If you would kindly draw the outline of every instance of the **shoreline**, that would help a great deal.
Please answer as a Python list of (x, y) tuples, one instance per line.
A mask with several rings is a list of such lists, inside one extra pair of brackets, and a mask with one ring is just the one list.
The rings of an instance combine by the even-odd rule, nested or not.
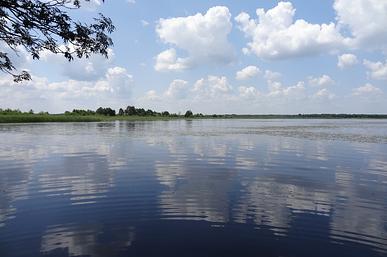
[(180, 116), (126, 116), (81, 115), (51, 114), (2, 114), (0, 117), (0, 123), (30, 123), (53, 122), (96, 122), (119, 121), (152, 121), (184, 120), (207, 119), (255, 119), (259, 120), (280, 119), (373, 119), (378, 120), (387, 119), (387, 115), (361, 114), (313, 114), (291, 115), (228, 115), (230, 114), (222, 115), (210, 115), (186, 117), (182, 115)]

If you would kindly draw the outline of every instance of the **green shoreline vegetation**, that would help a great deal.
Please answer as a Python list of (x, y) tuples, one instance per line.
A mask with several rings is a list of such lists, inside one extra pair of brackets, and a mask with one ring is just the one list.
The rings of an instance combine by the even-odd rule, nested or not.
[(161, 112), (157, 112), (149, 109), (137, 108), (133, 106), (129, 106), (125, 109), (120, 108), (118, 112), (110, 108), (99, 108), (95, 111), (89, 110), (75, 109), (72, 111), (67, 111), (62, 114), (50, 114), (47, 112), (34, 113), (32, 109), (28, 112), (23, 112), (19, 110), (5, 109), (0, 109), (0, 123), (22, 123), (45, 122), (91, 122), (114, 121), (145, 121), (162, 120), (185, 119), (387, 119), (387, 114), (308, 114), (286, 115), (271, 114), (265, 115), (248, 115), (226, 114), (216, 114), (206, 115), (199, 113), (195, 114), (189, 110), (183, 114), (170, 113), (167, 111)]

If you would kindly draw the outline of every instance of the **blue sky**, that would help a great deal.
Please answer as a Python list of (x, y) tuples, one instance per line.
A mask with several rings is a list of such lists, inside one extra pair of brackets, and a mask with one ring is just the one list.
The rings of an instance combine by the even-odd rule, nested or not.
[(387, 103), (385, 99), (387, 75), (387, 2), (378, 0), (348, 0), (238, 1), (114, 0), (104, 2), (93, 0), (84, 7), (71, 13), (74, 18), (87, 22), (100, 11), (112, 19), (116, 29), (112, 36), (114, 42), (109, 60), (98, 56), (70, 63), (58, 56), (43, 51), (41, 60), (35, 61), (21, 48), (15, 61), (19, 69), (28, 69), (34, 77), (32, 81), (16, 85), (4, 74), (0, 74), (0, 109), (6, 107), (40, 111), (61, 112), (75, 108), (95, 109), (99, 106), (118, 108), (133, 105), (140, 107), (181, 112), (191, 108), (194, 112), (214, 113), (387, 113)]

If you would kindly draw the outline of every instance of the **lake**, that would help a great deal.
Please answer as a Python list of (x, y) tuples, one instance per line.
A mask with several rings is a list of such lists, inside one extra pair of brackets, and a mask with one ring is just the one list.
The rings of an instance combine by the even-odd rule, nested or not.
[(166, 256), (170, 257), (201, 256), (308, 256), (387, 256), (387, 120), (191, 120), (91, 123), (55, 123), (0, 125), (0, 257), (24, 256)]

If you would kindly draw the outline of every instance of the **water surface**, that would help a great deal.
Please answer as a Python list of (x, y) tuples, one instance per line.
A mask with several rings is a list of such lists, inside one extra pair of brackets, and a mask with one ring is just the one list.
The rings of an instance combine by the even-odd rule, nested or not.
[(175, 121), (87, 123), (61, 123), (0, 125), (0, 257), (29, 256), (245, 256), (387, 256), (387, 120), (179, 120)]

